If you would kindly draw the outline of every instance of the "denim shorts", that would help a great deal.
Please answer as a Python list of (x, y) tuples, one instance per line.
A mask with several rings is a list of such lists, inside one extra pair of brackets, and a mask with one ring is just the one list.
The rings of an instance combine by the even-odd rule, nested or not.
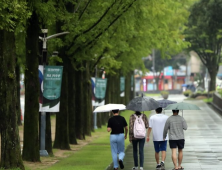
[(167, 141), (153, 141), (156, 154), (157, 153), (159, 153), (161, 151), (166, 151), (167, 147)]
[(183, 139), (179, 139), (181, 140), (169, 140), (169, 142), (170, 148), (174, 148), (183, 149), (184, 148), (185, 140)]

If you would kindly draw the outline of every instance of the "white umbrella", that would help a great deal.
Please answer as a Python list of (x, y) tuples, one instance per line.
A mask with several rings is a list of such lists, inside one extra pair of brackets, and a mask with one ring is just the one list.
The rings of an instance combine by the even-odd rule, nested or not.
[(122, 104), (105, 104), (107, 105), (100, 106), (96, 108), (93, 112), (110, 112), (112, 110), (118, 110), (116, 109), (121, 110), (125, 110), (126, 108), (126, 106)]

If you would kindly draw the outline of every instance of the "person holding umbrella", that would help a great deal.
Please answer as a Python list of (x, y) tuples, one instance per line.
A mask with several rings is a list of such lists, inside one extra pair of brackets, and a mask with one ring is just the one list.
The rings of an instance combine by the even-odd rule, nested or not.
[[(129, 139), (131, 143), (132, 141), (133, 147), (134, 167), (133, 166), (132, 170), (138, 170), (138, 160), (137, 145), (139, 144), (140, 165), (140, 170), (143, 170), (144, 156), (144, 147), (146, 134), (140, 136), (140, 139), (134, 132), (134, 128), (139, 123), (135, 123), (137, 119), (137, 121), (141, 122), (143, 128), (141, 128), (142, 132), (145, 132), (146, 133), (146, 130), (149, 126), (147, 117), (145, 114), (141, 114), (141, 112), (153, 110), (159, 107), (159, 103), (154, 99), (149, 97), (144, 96), (144, 94), (143, 94), (139, 97), (137, 97), (131, 100), (126, 107), (127, 110), (131, 110), (136, 112), (130, 116), (129, 127)], [(142, 117), (142, 122), (141, 120)]]
[[(129, 124), (129, 140), (132, 144), (133, 145), (133, 149), (134, 167), (133, 166), (132, 170), (138, 170), (138, 153), (137, 148), (139, 144), (140, 165), (140, 170), (143, 170), (144, 156), (144, 146), (145, 142), (146, 130), (149, 126), (147, 118), (147, 116), (138, 111), (136, 111), (134, 115), (133, 113), (130, 117)], [(143, 136), (138, 138), (134, 133), (135, 133), (135, 121), (140, 121), (141, 119), (142, 125), (143, 123), (145, 133), (144, 134), (144, 138)]]
[[(173, 114), (173, 115), (168, 118), (165, 124), (164, 130), (163, 133), (163, 139), (165, 140), (167, 135), (168, 129), (169, 131), (169, 135), (168, 133), (169, 139), (169, 144), (172, 151), (172, 160), (174, 164), (174, 169), (172, 170), (182, 170), (183, 168), (181, 165), (183, 157), (183, 150), (185, 142), (184, 135), (184, 131), (182, 130), (187, 130), (187, 124), (184, 118), (183, 117), (178, 115), (179, 111), (180, 110), (172, 110)], [(177, 147), (178, 149), (178, 158), (177, 157)], [(178, 161), (178, 163), (177, 164), (177, 159)]]
[[(155, 157), (157, 164), (156, 169), (160, 169), (165, 167), (164, 162), (166, 157), (166, 153), (167, 145), (168, 136), (167, 135), (164, 141), (163, 138), (163, 132), (165, 124), (168, 118), (168, 116), (164, 114), (162, 114), (162, 107), (160, 107), (156, 109), (156, 114), (151, 116), (149, 120), (149, 125), (147, 137), (147, 141), (148, 143), (150, 139), (149, 137), (152, 130), (153, 132), (153, 140), (155, 152)], [(160, 164), (159, 159), (159, 154), (160, 150), (162, 155), (162, 160)]]
[[(117, 110), (112, 110), (113, 116), (108, 120), (107, 131), (110, 132), (111, 132), (110, 137), (110, 141), (112, 157), (114, 165), (114, 170), (117, 170), (120, 165), (121, 170), (122, 169), (124, 168), (123, 160), (125, 155), (124, 150), (125, 152), (125, 146), (124, 139), (127, 139), (127, 135), (128, 131), (127, 123), (124, 117), (120, 116), (119, 113), (119, 109), (115, 109)], [(124, 128), (125, 130), (125, 136), (124, 133)], [(119, 166), (118, 163), (118, 159), (119, 161)], [(119, 160), (118, 158), (119, 156)]]

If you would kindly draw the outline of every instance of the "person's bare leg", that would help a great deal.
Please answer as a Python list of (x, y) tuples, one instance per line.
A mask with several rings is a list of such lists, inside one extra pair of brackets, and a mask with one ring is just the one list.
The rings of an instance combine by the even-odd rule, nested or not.
[(177, 148), (171, 148), (172, 152), (172, 160), (174, 164), (174, 168), (177, 169), (178, 169), (177, 162)]
[(162, 153), (162, 161), (165, 161), (166, 155), (166, 151), (161, 151)]
[(183, 157), (183, 150), (182, 149), (178, 149), (178, 167), (181, 168), (181, 165)]
[(159, 153), (155, 152), (155, 158), (158, 165), (159, 163)]

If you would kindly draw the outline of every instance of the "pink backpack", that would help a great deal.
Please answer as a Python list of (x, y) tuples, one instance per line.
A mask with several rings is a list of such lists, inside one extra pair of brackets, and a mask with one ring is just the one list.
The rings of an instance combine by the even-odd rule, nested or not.
[(145, 138), (146, 134), (146, 131), (145, 124), (142, 118), (143, 114), (142, 114), (138, 117), (135, 113), (134, 115), (136, 119), (134, 123), (134, 129), (133, 134), (134, 132), (134, 138), (139, 138), (137, 139)]

